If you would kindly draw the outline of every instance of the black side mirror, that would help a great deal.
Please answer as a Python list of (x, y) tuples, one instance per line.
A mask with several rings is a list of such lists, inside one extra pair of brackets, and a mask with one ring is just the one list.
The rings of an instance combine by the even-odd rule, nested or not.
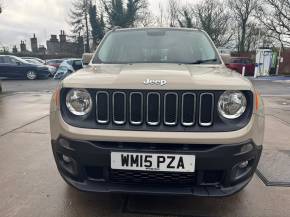
[(17, 61), (16, 62), (17, 65), (21, 65), (21, 62)]

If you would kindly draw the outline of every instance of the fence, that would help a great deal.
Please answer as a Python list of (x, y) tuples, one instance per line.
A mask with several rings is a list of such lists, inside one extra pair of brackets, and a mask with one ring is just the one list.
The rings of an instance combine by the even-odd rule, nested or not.
[[(281, 74), (290, 75), (290, 49), (284, 49), (284, 51), (282, 51), (281, 56), (283, 58), (283, 62), (281, 64), (280, 62), (279, 71), (278, 73)], [(244, 52), (242, 53), (234, 52), (230, 54), (235, 57), (247, 57), (251, 59), (255, 62), (256, 53), (254, 52)], [(274, 74), (275, 72), (275, 68), (272, 68), (271, 73)]]
[(281, 53), (281, 57), (283, 58), (283, 62), (281, 63), (280, 64), (279, 70), (279, 74), (285, 74), (290, 75), (290, 50), (288, 49), (286, 50)]

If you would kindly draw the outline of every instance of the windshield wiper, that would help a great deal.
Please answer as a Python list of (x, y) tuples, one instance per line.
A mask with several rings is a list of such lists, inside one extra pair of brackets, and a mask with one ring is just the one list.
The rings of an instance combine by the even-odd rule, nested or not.
[(216, 62), (217, 60), (217, 58), (213, 58), (215, 59), (211, 59), (199, 60), (193, 62), (185, 63), (186, 64), (200, 64), (210, 62)]

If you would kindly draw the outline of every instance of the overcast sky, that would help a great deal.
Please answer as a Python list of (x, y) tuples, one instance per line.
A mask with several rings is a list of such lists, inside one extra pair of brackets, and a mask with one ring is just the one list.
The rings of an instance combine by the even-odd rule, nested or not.
[[(0, 14), (0, 46), (4, 45), (12, 49), (13, 45), (19, 46), (21, 40), (26, 41), (29, 49), (30, 45), (30, 37), (35, 33), (40, 44), (44, 44), (51, 34), (59, 34), (60, 30), (63, 29), (69, 34), (71, 28), (68, 24), (67, 16), (69, 9), (72, 0), (0, 0), (0, 2), (4, 2), (4, 10), (2, 14)], [(164, 5), (168, 0), (148, 0), (150, 5), (150, 10), (158, 14), (158, 6), (161, 1)], [(183, 2), (187, 0), (179, 0)]]

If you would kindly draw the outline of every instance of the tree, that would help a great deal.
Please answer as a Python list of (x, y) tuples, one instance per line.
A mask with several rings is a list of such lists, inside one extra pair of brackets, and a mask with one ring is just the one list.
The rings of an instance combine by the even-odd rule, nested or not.
[(165, 16), (165, 12), (164, 5), (160, 3), (158, 5), (159, 13), (157, 17), (156, 18), (156, 22), (159, 27), (163, 27), (164, 26), (165, 18), (166, 20)]
[(108, 21), (111, 27), (118, 26), (125, 28), (134, 26), (136, 22), (138, 22), (142, 17), (141, 15), (143, 10), (147, 9), (147, 0), (127, 0), (126, 8), (124, 5), (124, 1), (122, 0), (102, 0), (103, 5), (107, 15)]
[(188, 28), (192, 28), (197, 27), (193, 25), (193, 13), (188, 10), (188, 9), (184, 7), (182, 10), (181, 14), (181, 18), (178, 18), (178, 22), (180, 26), (181, 27)]
[(179, 22), (178, 24), (179, 14), (179, 9), (180, 7), (176, 0), (169, 0), (168, 5), (169, 22), (169, 25), (170, 27), (174, 27), (178, 26)]
[(72, 8), (69, 15), (70, 17), (70, 23), (73, 27), (73, 28), (72, 32), (76, 34), (77, 35), (81, 35), (82, 31), (84, 33), (86, 40), (85, 52), (90, 52), (90, 46), (89, 41), (90, 43), (89, 22), (89, 7), (91, 3), (91, 0), (74, 0), (72, 4)]
[(290, 36), (290, 1), (288, 0), (264, 0), (264, 4), (259, 7), (257, 11), (257, 17), (259, 20), (263, 25), (269, 32), (269, 37), (271, 37), (275, 40), (280, 42), (283, 45), (290, 45), (290, 40), (289, 42)]
[(91, 3), (90, 2), (89, 10), (89, 14), (91, 29), (92, 29), (91, 32), (93, 39), (93, 49), (95, 49), (97, 45), (105, 35), (105, 24), (103, 15), (101, 12), (99, 16), (98, 14), (96, 5), (94, 5)]
[(207, 32), (216, 45), (218, 47), (222, 47), (228, 44), (232, 40), (233, 36), (233, 32), (231, 28), (231, 18), (229, 14), (227, 9), (225, 9), (224, 5), (218, 0), (206, 0), (196, 4), (193, 8), (194, 14), (196, 18), (196, 27), (202, 29)]
[(228, 45), (232, 41), (233, 37), (233, 31), (231, 27), (231, 18), (227, 10), (222, 3), (218, 0), (205, 0), (191, 6), (184, 7), (180, 13), (181, 14), (178, 19), (179, 24), (181, 27), (192, 28), (196, 28), (201, 29), (207, 32), (214, 42), (218, 47), (222, 47)]
[(139, 26), (145, 27), (150, 26), (152, 26), (154, 24), (155, 20), (153, 14), (148, 10), (143, 10), (141, 14), (140, 12), (140, 19), (136, 20), (134, 25)]
[(250, 20), (253, 16), (258, 7), (258, 0), (228, 0), (228, 4), (230, 9), (231, 9), (233, 17), (235, 20), (237, 24), (238, 38), (237, 36), (238, 46), (238, 50), (243, 53), (246, 49), (245, 45), (247, 32), (247, 27)]

